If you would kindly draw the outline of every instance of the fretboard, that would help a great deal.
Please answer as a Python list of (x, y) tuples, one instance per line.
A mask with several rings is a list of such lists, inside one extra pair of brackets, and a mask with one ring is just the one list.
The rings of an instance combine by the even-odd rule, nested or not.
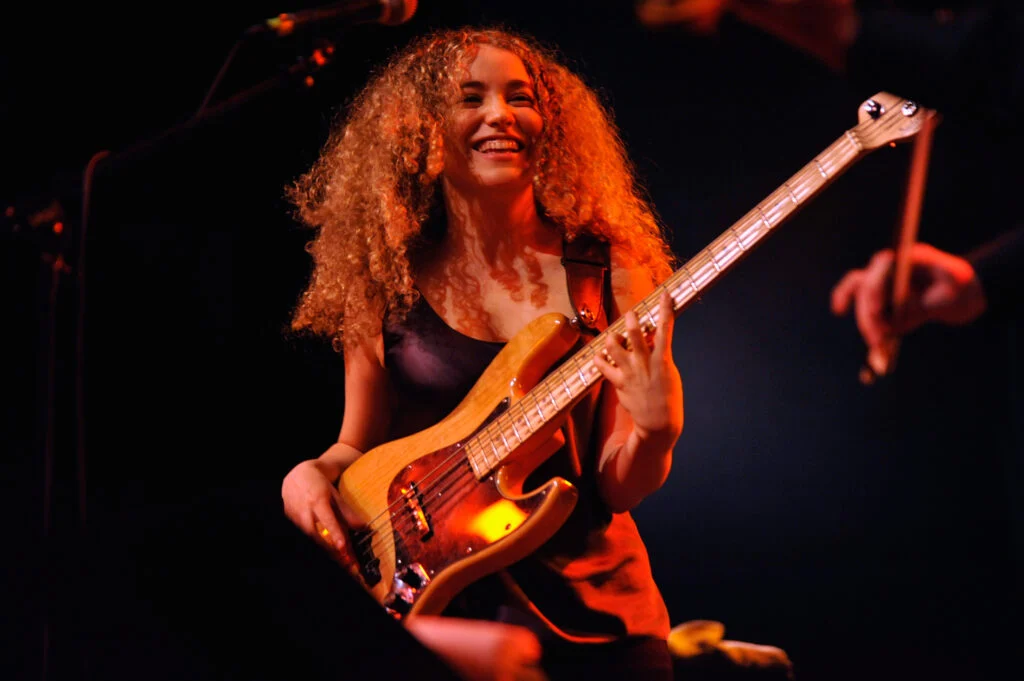
[[(784, 221), (867, 152), (857, 132), (873, 122), (869, 120), (848, 131), (674, 273), (633, 309), (642, 328), (648, 331), (655, 329), (659, 321), (659, 300), (663, 291), (667, 290), (673, 302), (673, 312), (677, 315)], [(608, 334), (625, 335), (625, 323), (620, 317), (578, 352), (570, 356), (519, 400), (464, 443), (464, 451), (478, 478), (483, 478), (497, 467), (534, 433), (579, 402), (603, 378), (593, 361), (596, 353), (603, 352)]]

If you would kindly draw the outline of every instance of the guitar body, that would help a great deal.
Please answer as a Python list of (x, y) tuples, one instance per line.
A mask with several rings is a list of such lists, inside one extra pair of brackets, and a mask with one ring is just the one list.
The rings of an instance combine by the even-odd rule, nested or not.
[(369, 450), (344, 472), (337, 486), (343, 500), (367, 526), (353, 530), (351, 540), (356, 561), (351, 570), (373, 597), (398, 619), (408, 614), (438, 614), (456, 594), (471, 583), (529, 555), (554, 534), (574, 508), (578, 493), (570, 482), (558, 477), (529, 492), (523, 490), (524, 479), (562, 445), (559, 428), (565, 420), (552, 420), (521, 444), (501, 466), (479, 478), (461, 450), (463, 442), (525, 395), (575, 344), (580, 334), (562, 314), (552, 313), (536, 319), (506, 345), (456, 409), (439, 423), (420, 432)]

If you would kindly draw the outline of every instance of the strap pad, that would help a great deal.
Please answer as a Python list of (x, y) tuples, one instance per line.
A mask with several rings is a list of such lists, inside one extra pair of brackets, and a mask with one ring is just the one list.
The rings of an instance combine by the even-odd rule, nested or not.
[(564, 240), (562, 264), (566, 272), (569, 297), (575, 316), (572, 322), (592, 332), (599, 332), (607, 328), (608, 322), (605, 307), (605, 298), (610, 287), (610, 256), (608, 244), (590, 235), (581, 234), (572, 241)]

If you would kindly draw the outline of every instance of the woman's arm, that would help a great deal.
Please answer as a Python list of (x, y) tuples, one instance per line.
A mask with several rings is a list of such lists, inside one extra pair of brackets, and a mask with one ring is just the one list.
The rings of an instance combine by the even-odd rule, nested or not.
[(384, 365), (382, 336), (378, 336), (372, 340), (345, 351), (345, 399), (343, 419), (338, 441), (319, 458), (331, 467), (332, 481), (336, 481), (342, 471), (364, 452), (384, 442), (389, 428), (391, 414), (388, 377)]
[[(344, 549), (346, 533), (342, 526), (356, 523), (357, 519), (349, 516), (335, 486), (342, 472), (367, 450), (384, 442), (390, 420), (388, 378), (383, 363), (383, 340), (379, 337), (371, 341), (345, 350), (345, 407), (339, 439), (317, 458), (300, 462), (286, 476), (282, 485), (282, 496), (286, 515), (309, 536), (327, 541), (340, 551)], [(327, 533), (318, 530), (318, 523)]]
[(598, 410), (596, 429), (599, 444), (598, 483), (603, 498), (613, 513), (630, 510), (664, 483), (671, 467), (672, 450), (683, 428), (683, 395), (681, 378), (672, 358), (672, 337), (674, 314), (666, 293), (661, 303), (660, 320), (651, 348), (643, 337), (632, 308), (655, 289), (646, 272), (631, 266), (612, 248), (612, 268), (613, 318), (624, 317), (632, 350), (610, 341), (607, 348), (611, 362), (599, 357), (595, 361), (605, 378)]

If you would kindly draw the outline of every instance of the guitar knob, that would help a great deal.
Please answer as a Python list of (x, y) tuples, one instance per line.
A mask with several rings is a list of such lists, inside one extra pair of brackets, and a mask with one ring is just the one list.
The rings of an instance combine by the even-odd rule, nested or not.
[(409, 613), (413, 603), (398, 595), (393, 592), (384, 599), (383, 604), (388, 612), (397, 618), (399, 618)]
[(414, 589), (418, 589), (424, 586), (424, 582), (416, 571), (415, 571), (407, 567), (401, 570), (398, 574), (398, 578), (406, 585)]

